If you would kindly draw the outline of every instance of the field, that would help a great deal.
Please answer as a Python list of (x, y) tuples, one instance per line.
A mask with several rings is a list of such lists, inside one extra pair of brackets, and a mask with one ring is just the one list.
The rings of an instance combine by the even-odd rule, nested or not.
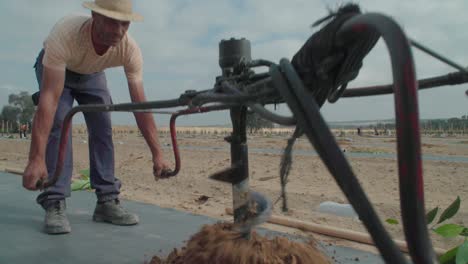
[[(222, 139), (231, 132), (229, 128), (217, 128), (197, 127), (179, 128), (178, 135), (181, 150), (182, 168), (178, 176), (167, 180), (155, 181), (152, 175), (152, 165), (150, 153), (143, 139), (135, 127), (114, 127), (114, 134), (116, 176), (123, 182), (122, 193), (123, 198), (150, 203), (222, 219), (230, 219), (225, 213), (225, 208), (232, 206), (231, 187), (211, 180), (207, 176), (230, 166), (229, 145)], [(351, 131), (336, 131), (337, 139), (354, 171), (382, 220), (393, 218), (400, 220), (398, 177), (397, 162), (393, 157), (396, 152), (396, 140), (390, 133), (383, 136), (373, 136), (371, 131), (364, 131), (366, 136), (358, 136)], [(306, 221), (358, 231), (366, 231), (359, 220), (317, 212), (319, 204), (326, 201), (347, 203), (347, 201), (318, 156), (312, 154), (313, 149), (306, 138), (300, 138), (295, 146), (295, 154), (287, 188), (290, 210), (286, 216)], [(460, 211), (451, 222), (468, 226), (468, 140), (467, 136), (435, 137), (424, 136), (421, 141), (423, 154), (433, 158), (423, 160), (425, 199), (428, 210), (438, 206), (445, 208), (459, 195), (462, 201)], [(280, 193), (279, 174), (279, 165), (282, 150), (291, 131), (278, 129), (249, 135), (250, 186), (257, 191), (265, 194), (275, 202)], [(26, 140), (1, 138), (0, 143), (0, 168), (23, 168), (26, 164), (30, 141)], [(86, 130), (81, 125), (73, 129), (74, 162), (74, 173), (77, 177), (80, 171), (88, 168), (88, 150)], [(166, 159), (174, 166), (170, 137), (166, 128), (161, 128), (160, 139)], [(433, 235), (433, 244), (438, 247), (448, 249), (461, 241), (454, 239), (444, 239)], [(394, 238), (405, 239), (400, 225), (384, 224)], [(348, 242), (327, 237), (315, 236), (320, 240), (327, 242), (348, 245)], [(274, 207), (275, 215), (282, 215), (280, 201)], [(286, 231), (305, 235), (305, 233), (273, 227)]]

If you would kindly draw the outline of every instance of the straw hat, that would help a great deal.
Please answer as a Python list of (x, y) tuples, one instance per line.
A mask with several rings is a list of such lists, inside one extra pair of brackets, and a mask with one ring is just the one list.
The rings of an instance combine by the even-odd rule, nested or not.
[(142, 21), (144, 17), (140, 15), (132, 12), (132, 0), (96, 0), (93, 2), (84, 2), (83, 5), (84, 7), (102, 15), (118, 20), (125, 21)]

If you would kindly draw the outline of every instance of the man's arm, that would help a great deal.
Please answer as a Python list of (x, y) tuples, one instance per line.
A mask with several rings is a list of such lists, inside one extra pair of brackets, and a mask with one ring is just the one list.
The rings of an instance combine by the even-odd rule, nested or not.
[[(153, 157), (154, 169), (154, 176), (158, 177), (161, 176), (162, 171), (168, 169), (168, 166), (164, 160), (162, 151), (159, 143), (156, 125), (153, 117), (151, 113), (141, 113), (135, 112), (134, 114), (138, 127), (146, 141), (149, 147)], [(146, 101), (143, 85), (142, 81), (128, 81), (130, 95), (132, 102), (142, 102)]]
[(29, 160), (23, 176), (23, 185), (26, 189), (33, 190), (37, 189), (36, 184), (39, 179), (47, 179), (47, 170), (45, 164), (45, 156), (47, 140), (49, 136), (59, 99), (63, 90), (65, 77), (63, 71), (48, 68), (44, 65), (43, 70), (40, 100), (34, 118), (32, 126), (31, 145), (29, 155)]

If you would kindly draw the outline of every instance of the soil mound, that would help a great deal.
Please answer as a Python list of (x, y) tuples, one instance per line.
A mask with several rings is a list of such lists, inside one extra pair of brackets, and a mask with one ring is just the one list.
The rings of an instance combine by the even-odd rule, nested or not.
[(253, 263), (258, 264), (317, 264), (330, 263), (328, 259), (317, 249), (314, 243), (305, 244), (291, 241), (283, 237), (277, 237), (269, 239), (253, 232), (250, 240), (243, 239), (240, 234), (232, 229), (233, 225), (226, 223), (219, 223), (212, 225), (206, 225), (187, 242), (186, 246), (181, 249), (174, 249), (164, 261), (155, 255), (149, 264), (199, 264), (203, 263), (224, 264), (249, 264)]

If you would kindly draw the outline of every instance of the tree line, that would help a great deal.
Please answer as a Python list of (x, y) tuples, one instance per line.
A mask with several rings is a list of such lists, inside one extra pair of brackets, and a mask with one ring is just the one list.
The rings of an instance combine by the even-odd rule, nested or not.
[(3, 107), (0, 114), (0, 131), (3, 133), (14, 133), (19, 132), (20, 126), (26, 124), (30, 129), (32, 120), (34, 115), (35, 109), (31, 96), (28, 92), (23, 91), (16, 94), (10, 94), (8, 97), (8, 104)]
[[(18, 132), (21, 125), (24, 124), (28, 125), (29, 130), (34, 115), (35, 109), (31, 96), (28, 92), (23, 91), (16, 94), (10, 94), (8, 97), (8, 105), (3, 106), (0, 115), (0, 131), (3, 133), (14, 133)], [(437, 119), (420, 120), (420, 127), (422, 131), (447, 132), (447, 133), (456, 132), (468, 133), (468, 115), (464, 115), (459, 118)], [(274, 127), (273, 123), (260, 117), (257, 113), (250, 113), (247, 115), (246, 126), (250, 133), (255, 132), (261, 129)], [(379, 123), (363, 126), (360, 127), (363, 129), (395, 130), (395, 122), (389, 122), (387, 123)], [(348, 128), (356, 128), (356, 126), (352, 126)]]
[[(468, 133), (468, 115), (463, 115), (459, 118), (437, 119), (432, 119), (420, 120), (420, 129), (424, 132), (445, 132), (443, 133), (459, 132)], [(378, 123), (375, 125), (370, 125), (365, 128), (373, 128), (375, 127), (380, 130), (388, 129), (393, 130), (395, 129), (395, 123)]]

